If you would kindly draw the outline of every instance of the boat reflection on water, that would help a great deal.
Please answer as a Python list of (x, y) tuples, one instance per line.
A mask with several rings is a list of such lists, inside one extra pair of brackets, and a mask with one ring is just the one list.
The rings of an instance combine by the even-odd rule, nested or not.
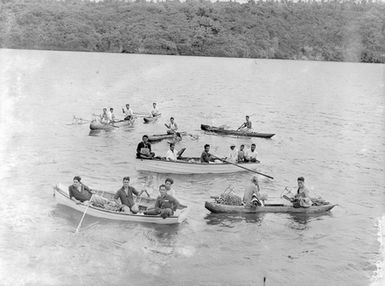
[(264, 213), (248, 214), (230, 214), (214, 213), (210, 213), (203, 218), (206, 220), (207, 225), (220, 225), (229, 227), (233, 227), (234, 222), (235, 223), (243, 222), (250, 223), (254, 223), (261, 224), (263, 220), (263, 218), (265, 214)]
[(287, 214), (288, 221), (287, 225), (291, 228), (295, 230), (306, 230), (310, 228), (311, 224), (311, 222), (325, 219), (325, 217), (332, 217), (332, 213), (330, 212), (326, 212), (328, 213), (308, 214), (303, 214), (305, 213), (299, 214), (293, 213)]

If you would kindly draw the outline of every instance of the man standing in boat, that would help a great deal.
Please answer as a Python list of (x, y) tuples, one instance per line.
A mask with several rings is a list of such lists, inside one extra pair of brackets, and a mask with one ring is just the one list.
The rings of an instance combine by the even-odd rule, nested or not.
[(159, 115), (159, 112), (157, 108), (156, 107), (157, 105), (154, 101), (153, 106), (153, 108), (151, 112), (151, 115), (154, 117)]
[(259, 206), (263, 206), (264, 205), (264, 201), (267, 200), (267, 195), (263, 194), (260, 193), (260, 189), (257, 176), (253, 176), (251, 179), (251, 183), (245, 190), (243, 200), (245, 207)]
[(131, 213), (130, 212), (134, 214), (138, 213), (139, 209), (138, 205), (136, 204), (135, 203), (133, 195), (139, 196), (145, 191), (138, 192), (134, 187), (130, 186), (129, 185), (130, 179), (128, 176), (123, 178), (123, 185), (116, 193), (114, 197), (115, 202), (122, 205), (122, 210), (127, 213)]
[(147, 135), (143, 135), (142, 140), (138, 145), (136, 150), (137, 154), (136, 153), (137, 158), (145, 158), (150, 159), (154, 157), (156, 153), (152, 152), (151, 151), (151, 145), (148, 141), (148, 137)]
[(252, 123), (249, 119), (249, 117), (250, 116), (246, 115), (246, 122), (243, 123), (237, 130), (238, 130), (242, 129), (246, 131), (250, 131), (252, 128)]
[(170, 123), (168, 124), (165, 123), (165, 125), (168, 129), (167, 132), (168, 134), (172, 134), (176, 133), (176, 132), (178, 129), (178, 127), (174, 120), (174, 117), (171, 117), (170, 119)]

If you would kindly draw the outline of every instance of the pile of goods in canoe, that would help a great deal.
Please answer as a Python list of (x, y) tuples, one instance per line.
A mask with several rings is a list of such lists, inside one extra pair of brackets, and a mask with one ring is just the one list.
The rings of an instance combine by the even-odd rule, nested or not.
[(226, 189), (220, 196), (214, 197), (216, 203), (226, 205), (242, 206), (243, 205), (242, 200), (242, 198), (235, 194), (235, 191), (233, 186), (230, 186), (226, 188)]

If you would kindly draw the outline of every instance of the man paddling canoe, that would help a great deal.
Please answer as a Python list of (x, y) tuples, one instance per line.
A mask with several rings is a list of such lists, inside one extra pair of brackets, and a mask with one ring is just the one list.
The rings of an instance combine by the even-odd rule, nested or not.
[[(298, 177), (297, 181), (298, 187), (297, 192), (293, 198), (290, 198), (285, 195), (282, 197), (292, 202), (294, 207), (302, 207), (306, 208), (311, 207), (313, 203), (312, 200), (309, 195), (309, 191), (306, 186), (305, 188), (304, 180), (305, 182), (304, 177)], [(284, 189), (287, 190), (287, 188)]]
[(124, 120), (129, 120), (133, 119), (133, 110), (131, 109), (129, 104), (126, 104), (126, 111), (123, 107), (122, 110), (125, 117), (124, 116)]
[(244, 129), (246, 131), (250, 131), (252, 128), (252, 123), (249, 119), (249, 117), (250, 116), (246, 115), (246, 121), (236, 130)]
[(159, 115), (160, 114), (156, 106), (158, 105), (154, 102), (153, 104), (153, 108), (151, 112), (152, 117), (155, 117)]
[(165, 123), (165, 125), (168, 129), (167, 132), (168, 134), (172, 134), (176, 133), (176, 132), (178, 129), (178, 127), (174, 120), (174, 117), (171, 117), (170, 119), (170, 123), (168, 124)]
[(257, 176), (253, 176), (251, 179), (251, 184), (246, 188), (244, 193), (243, 202), (246, 207), (257, 206), (262, 206), (264, 205), (264, 201), (268, 199), (266, 194), (261, 194)]

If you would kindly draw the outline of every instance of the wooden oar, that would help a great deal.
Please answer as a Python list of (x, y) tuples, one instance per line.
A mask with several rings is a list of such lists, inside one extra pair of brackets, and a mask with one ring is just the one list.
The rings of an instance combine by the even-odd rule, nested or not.
[(93, 193), (90, 199), (89, 203), (86, 208), (81, 219), (77, 228), (76, 229), (75, 233), (78, 233), (83, 220), (88, 209), (92, 201), (93, 197), (94, 194)]
[(273, 177), (259, 172), (253, 170), (239, 165), (228, 161), (220, 158), (216, 156), (211, 154), (214, 158), (220, 160), (220, 161), (228, 163), (234, 165), (238, 167), (249, 171), (252, 172), (256, 173), (269, 178), (271, 179), (275, 179)]

